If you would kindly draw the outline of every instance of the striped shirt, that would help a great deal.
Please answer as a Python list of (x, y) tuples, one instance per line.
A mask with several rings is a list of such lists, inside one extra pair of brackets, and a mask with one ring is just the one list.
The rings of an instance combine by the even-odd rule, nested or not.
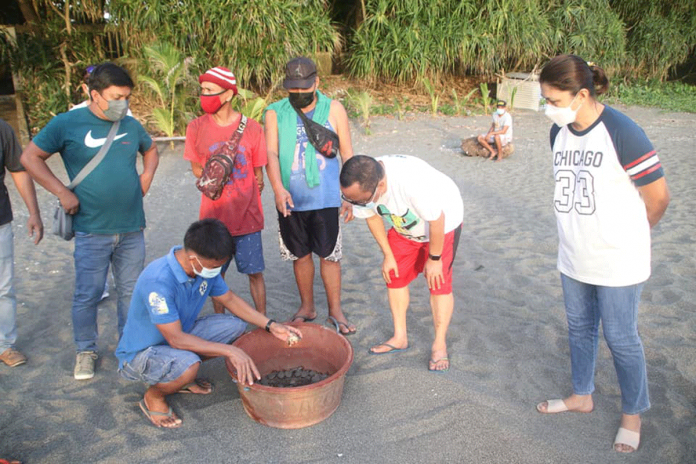
[(620, 286), (633, 285), (647, 280), (650, 274), (650, 230), (645, 206), (637, 188), (651, 183), (664, 176), (660, 161), (651, 143), (641, 128), (629, 118), (611, 107), (606, 105), (601, 115), (591, 126), (580, 132), (568, 125), (563, 127), (553, 126), (551, 132), (555, 186), (554, 203), (559, 235), (558, 269), (564, 274), (584, 283), (606, 286)]

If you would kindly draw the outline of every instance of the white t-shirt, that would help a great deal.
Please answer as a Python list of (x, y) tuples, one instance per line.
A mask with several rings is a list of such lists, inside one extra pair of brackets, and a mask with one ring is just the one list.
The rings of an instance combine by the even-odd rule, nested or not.
[(551, 131), (555, 185), (554, 202), (559, 238), (558, 270), (574, 279), (588, 284), (614, 287), (633, 285), (646, 281), (650, 274), (650, 229), (645, 205), (636, 187), (649, 184), (664, 176), (657, 154), (642, 129), (626, 116), (606, 105), (601, 115), (593, 125), (581, 132), (576, 131), (569, 124), (560, 128), (554, 124)]
[(420, 242), (429, 242), (429, 221), (436, 221), (444, 211), (445, 219), (445, 234), (452, 231), (463, 223), (463, 202), (458, 188), (454, 181), (419, 158), (405, 155), (387, 155), (375, 159), (383, 163), (387, 181), (387, 192), (378, 198), (374, 209), (353, 207), (354, 215), (359, 218), (367, 218), (379, 214), (400, 234), (406, 238)]
[(504, 126), (508, 126), (508, 129), (505, 134), (500, 135), (505, 138), (509, 141), (511, 141), (513, 136), (513, 125), (512, 116), (507, 111), (502, 115), (498, 115), (497, 112), (493, 114), (494, 131), (498, 131), (502, 130)]

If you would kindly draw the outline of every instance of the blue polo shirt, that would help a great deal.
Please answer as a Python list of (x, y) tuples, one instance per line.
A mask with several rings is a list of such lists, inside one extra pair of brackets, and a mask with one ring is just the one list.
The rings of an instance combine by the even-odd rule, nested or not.
[(221, 296), (230, 290), (220, 275), (212, 279), (205, 279), (199, 276), (192, 278), (187, 275), (173, 254), (182, 247), (178, 246), (172, 248), (169, 254), (154, 261), (147, 266), (140, 275), (135, 286), (123, 335), (115, 352), (121, 368), (124, 362), (130, 362), (138, 352), (155, 345), (167, 345), (166, 339), (155, 325), (181, 321), (183, 332), (190, 333), (208, 297)]

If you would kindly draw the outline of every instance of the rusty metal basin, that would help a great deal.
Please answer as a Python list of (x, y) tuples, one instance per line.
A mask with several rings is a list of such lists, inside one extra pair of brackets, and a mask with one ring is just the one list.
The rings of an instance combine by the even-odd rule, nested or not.
[[(287, 369), (298, 366), (313, 370), (331, 374), (325, 380), (305, 386), (284, 388), (264, 386), (256, 383), (250, 386), (237, 384), (245, 411), (255, 421), (268, 426), (287, 429), (303, 428), (320, 422), (329, 417), (340, 405), (345, 376), (353, 361), (353, 348), (345, 337), (328, 328), (315, 324), (298, 322), (289, 324), (301, 329), (303, 336), (302, 340), (291, 347), (262, 329), (257, 329), (238, 338), (233, 344), (247, 353), (254, 361), (262, 377), (273, 371)], [(227, 368), (232, 378), (237, 381), (233, 367), (228, 363)]]

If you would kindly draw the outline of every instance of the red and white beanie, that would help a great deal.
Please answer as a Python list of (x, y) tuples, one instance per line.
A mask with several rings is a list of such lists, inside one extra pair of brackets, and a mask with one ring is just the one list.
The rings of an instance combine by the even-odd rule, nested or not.
[(210, 82), (216, 84), (225, 89), (232, 89), (235, 96), (238, 93), (235, 76), (229, 69), (222, 67), (215, 67), (210, 69), (209, 69), (199, 77), (199, 83)]

